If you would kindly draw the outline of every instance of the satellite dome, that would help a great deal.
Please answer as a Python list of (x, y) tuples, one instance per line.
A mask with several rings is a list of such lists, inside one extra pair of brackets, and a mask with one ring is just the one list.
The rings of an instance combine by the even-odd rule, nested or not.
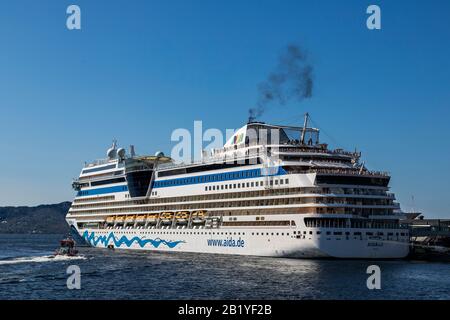
[(126, 152), (124, 148), (120, 148), (117, 150), (117, 154), (120, 159), (124, 159), (125, 157)]
[(107, 150), (107, 156), (109, 159), (113, 159), (117, 157), (117, 152), (116, 148), (117, 142), (118, 141), (114, 140), (113, 141), (112, 147)]
[(115, 148), (111, 148), (107, 150), (107, 156), (109, 159), (113, 159), (116, 158), (117, 154), (117, 150)]
[(157, 151), (155, 154), (156, 157), (164, 157), (164, 153), (160, 151)]

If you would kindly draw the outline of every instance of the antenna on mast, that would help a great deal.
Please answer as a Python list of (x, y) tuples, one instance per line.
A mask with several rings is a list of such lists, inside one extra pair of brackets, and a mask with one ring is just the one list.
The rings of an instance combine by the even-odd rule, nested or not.
[(360, 176), (364, 171), (365, 167), (365, 162), (363, 161), (360, 168), (359, 172)]
[(301, 144), (304, 144), (305, 134), (306, 134), (306, 130), (308, 123), (309, 118), (309, 114), (308, 111), (305, 115), (303, 129), (302, 128), (301, 138), (300, 140)]

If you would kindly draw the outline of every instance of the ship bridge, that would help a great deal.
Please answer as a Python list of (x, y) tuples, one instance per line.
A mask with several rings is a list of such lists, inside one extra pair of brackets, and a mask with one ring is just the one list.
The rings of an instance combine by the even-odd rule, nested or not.
[(319, 137), (319, 129), (304, 126), (304, 127), (287, 126), (267, 124), (262, 122), (250, 122), (241, 128), (225, 143), (224, 148), (227, 149), (231, 147), (237, 148), (252, 145), (291, 145), (320, 146)]

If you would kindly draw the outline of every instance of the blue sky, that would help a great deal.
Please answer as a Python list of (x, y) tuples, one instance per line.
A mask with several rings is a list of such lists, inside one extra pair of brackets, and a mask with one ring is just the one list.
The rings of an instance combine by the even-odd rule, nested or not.
[[(297, 43), (307, 49), (315, 69), (314, 93), (310, 100), (281, 107), (274, 105), (260, 120), (302, 125), (302, 113), (309, 111), (315, 123), (322, 129), (322, 140), (344, 148), (361, 150), (368, 168), (390, 171), (393, 176), (391, 185), (404, 209), (412, 209), (411, 195), (415, 195), (414, 208), (434, 217), (449, 217), (450, 145), (449, 112), (450, 94), (450, 1), (270, 1), (266, 0), (222, 1), (190, 0), (168, 1), (22, 1), (9, 1), (0, 12), (0, 137), (2, 177), (0, 187), (0, 205), (30, 205), (72, 200), (71, 180), (78, 175), (84, 161), (103, 157), (113, 138), (117, 138), (120, 145), (135, 144), (139, 153), (154, 153), (157, 149), (170, 153), (173, 144), (169, 138), (175, 128), (193, 128), (193, 120), (202, 120), (205, 128), (239, 128), (247, 119), (247, 109), (255, 104), (257, 94), (256, 87), (275, 66), (278, 55), (288, 43)], [(66, 7), (72, 3), (80, 6), (82, 14), (82, 31), (69, 31), (66, 27)], [(371, 31), (366, 28), (366, 7), (371, 4), (380, 5), (382, 12), (382, 30)]]

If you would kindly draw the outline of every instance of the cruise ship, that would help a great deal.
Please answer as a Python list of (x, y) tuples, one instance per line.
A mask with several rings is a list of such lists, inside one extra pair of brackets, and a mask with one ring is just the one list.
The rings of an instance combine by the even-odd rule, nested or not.
[(72, 185), (77, 194), (65, 219), (73, 230), (93, 247), (172, 252), (185, 252), (303, 258), (335, 258), (392, 259), (405, 257), (409, 250), (409, 233), (399, 222), (402, 217), (394, 195), (389, 192), (390, 177), (388, 173), (368, 170), (361, 160), (361, 153), (329, 148), (327, 144), (319, 142), (319, 129), (308, 126), (308, 114), (302, 127), (272, 125), (261, 122), (250, 122), (238, 129), (222, 148), (205, 151), (200, 160), (187, 163), (177, 162), (159, 151), (153, 156), (137, 155), (131, 145), (128, 152), (123, 148), (117, 148), (116, 143), (107, 151), (107, 158), (87, 164)]

